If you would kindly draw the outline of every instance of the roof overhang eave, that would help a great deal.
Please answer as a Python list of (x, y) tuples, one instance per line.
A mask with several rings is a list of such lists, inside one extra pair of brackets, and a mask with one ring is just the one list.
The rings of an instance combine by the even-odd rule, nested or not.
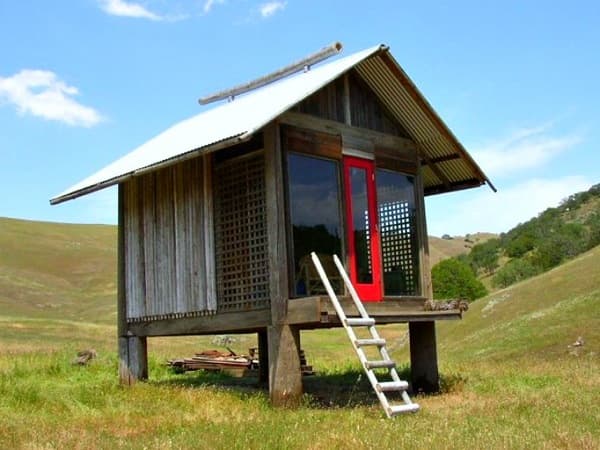
[(253, 136), (255, 131), (248, 131), (187, 152), (165, 160), (132, 171), (99, 183), (88, 186), (50, 199), (50, 204), (55, 205), (98, 191), (125, 181), (135, 176), (137, 176), (169, 166), (198, 156), (199, 154), (211, 152), (240, 143), (247, 141)]
[(493, 192), (498, 192), (496, 188), (488, 177), (479, 166), (458, 139), (441, 118), (437, 112), (398, 63), (389, 50), (383, 47), (379, 53), (387, 66), (413, 97), (416, 102), (429, 117), (431, 121), (441, 134), (448, 140), (453, 143), (460, 156), (470, 167), (474, 176), (481, 181), (477, 186), (466, 182), (465, 187), (447, 189), (438, 193), (447, 192), (480, 186), (487, 183)]

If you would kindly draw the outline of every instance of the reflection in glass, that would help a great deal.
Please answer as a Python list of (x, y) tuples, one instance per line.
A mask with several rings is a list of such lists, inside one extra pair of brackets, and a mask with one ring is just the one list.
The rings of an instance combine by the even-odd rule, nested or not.
[(333, 253), (341, 256), (341, 235), (338, 165), (335, 161), (292, 153), (288, 153), (288, 164), (289, 202), (292, 228), (292, 248), (289, 252), (293, 255), (294, 273), (293, 295), (300, 296), (321, 294), (326, 293), (309, 255), (313, 251), (318, 254), (335, 291), (340, 293), (342, 283), (332, 258)]
[(384, 295), (416, 295), (418, 291), (418, 246), (416, 228), (416, 219), (414, 177), (389, 170), (377, 169), (376, 176), (382, 260), (383, 265)]
[(367, 188), (367, 173), (365, 168), (350, 167), (350, 173), (351, 195), (352, 219), (355, 256), (356, 281), (359, 283), (373, 283), (373, 278), (371, 260), (370, 242), (369, 221)]

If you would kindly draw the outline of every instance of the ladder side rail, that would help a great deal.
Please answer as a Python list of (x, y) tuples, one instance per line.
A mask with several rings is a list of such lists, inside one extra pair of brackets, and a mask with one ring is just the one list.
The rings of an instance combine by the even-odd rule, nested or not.
[[(393, 381), (398, 382), (403, 382), (399, 375), (396, 368), (394, 367), (389, 369), (389, 373)], [(378, 348), (383, 360), (392, 360), (387, 350), (386, 345)], [(403, 401), (407, 404), (414, 404), (406, 391), (402, 391), (401, 394)], [(373, 336), (379, 338), (378, 333), (374, 325), (373, 327), (369, 327)]]
[(312, 251), (311, 257), (319, 275), (333, 304), (337, 314), (351, 341), (351, 343), (364, 367), (364, 361), (367, 361), (366, 355), (362, 349), (356, 345), (357, 337), (352, 328), (347, 322), (345, 313), (330, 283), (322, 265), (317, 255)]
[[(311, 257), (319, 275), (342, 323), (350, 339), (351, 343), (372, 386), (376, 395), (388, 417), (391, 417), (390, 412), (390, 406), (386, 396), (383, 392), (379, 392), (376, 388), (378, 380), (373, 370), (368, 368), (366, 364), (368, 359), (363, 349), (356, 345), (357, 338), (351, 326), (348, 326), (346, 322), (346, 316), (329, 281), (317, 255), (312, 251)], [(369, 317), (365, 310), (365, 314), (367, 319)], [(344, 275), (346, 271), (341, 271)]]
[(343, 280), (345, 285), (348, 290), (355, 305), (360, 314), (364, 319), (369, 317), (368, 313), (364, 307), (362, 303), (358, 297), (358, 295), (347, 274), (337, 255), (333, 255), (334, 262)]
[[(337, 255), (334, 255), (333, 258), (336, 266), (348, 290), (349, 291), (357, 309), (362, 317), (365, 318), (369, 317), (368, 313), (359, 298), (357, 293), (348, 276)], [(374, 339), (381, 339), (377, 331), (375, 325), (369, 327), (369, 331)], [(381, 355), (384, 360), (391, 360), (388, 353), (382, 345), (379, 349)], [(394, 378), (394, 381), (401, 381), (398, 379)]]
[[(357, 293), (337, 255), (333, 255), (334, 262), (354, 302), (357, 309), (363, 318), (369, 317), (368, 313), (359, 298)], [(390, 375), (393, 381), (398, 382), (402, 381), (397, 372), (396, 368), (390, 368)], [(381, 346), (379, 350), (383, 360), (391, 360), (388, 352), (385, 346)], [(413, 403), (406, 391), (402, 391), (401, 395), (403, 400), (406, 404), (413, 404)], [(373, 338), (379, 339), (380, 337), (375, 326), (370, 326), (369, 329)], [(375, 377), (375, 383), (379, 382)], [(356, 348), (354, 341), (352, 343)]]
[(317, 255), (313, 251), (311, 254), (311, 258), (324, 285), (339, 318), (350, 339), (352, 345), (364, 369), (367, 370), (365, 364), (368, 359), (367, 358), (364, 350), (356, 345), (357, 337), (352, 328), (347, 322), (345, 313), (330, 283), (323, 267)]
[(323, 267), (318, 257), (315, 252), (311, 252), (311, 258), (327, 292), (330, 298), (335, 309), (337, 314), (345, 328), (347, 327), (346, 320), (346, 316), (336, 295), (331, 285)]
[[(317, 255), (312, 251), (311, 257), (323, 284), (345, 329), (353, 347), (378, 398), (388, 418), (405, 411), (416, 411), (420, 407), (415, 403), (413, 403), (405, 390), (401, 392), (402, 398), (405, 403), (405, 406), (391, 406), (384, 392), (377, 388), (379, 381), (373, 369), (368, 367), (368, 359), (363, 349), (357, 343), (357, 338), (352, 327), (352, 325), (348, 324), (346, 315), (338, 298), (333, 289)], [(354, 287), (350, 281), (337, 255), (334, 255), (334, 261), (343, 280), (351, 295), (357, 309), (363, 319), (371, 319), (359, 298)], [(392, 361), (384, 345), (379, 347), (379, 351), (384, 361)], [(369, 331), (374, 339), (380, 339), (379, 335), (374, 324), (368, 326)], [(401, 382), (395, 367), (389, 369), (392, 379), (397, 382)]]

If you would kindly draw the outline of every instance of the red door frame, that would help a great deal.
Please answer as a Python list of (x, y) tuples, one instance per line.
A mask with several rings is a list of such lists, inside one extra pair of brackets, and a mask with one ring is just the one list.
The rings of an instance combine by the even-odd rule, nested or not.
[[(361, 300), (366, 301), (382, 301), (382, 292), (381, 259), (377, 204), (375, 178), (375, 166), (374, 161), (357, 157), (345, 156), (343, 160), (346, 212), (346, 222), (348, 249), (348, 256), (350, 272), (350, 278)], [(369, 217), (370, 253), (371, 257), (372, 283), (357, 283), (356, 256), (354, 237), (353, 211), (350, 172), (352, 167), (365, 169), (366, 173), (367, 195), (367, 205)]]

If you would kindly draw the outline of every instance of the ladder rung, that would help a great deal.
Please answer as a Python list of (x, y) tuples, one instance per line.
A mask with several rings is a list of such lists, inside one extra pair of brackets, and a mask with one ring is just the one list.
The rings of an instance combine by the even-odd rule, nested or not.
[(394, 368), (396, 364), (393, 360), (377, 360), (373, 361), (365, 361), (365, 366), (367, 369), (388, 368)]
[(408, 383), (405, 381), (391, 381), (389, 382), (377, 382), (376, 388), (379, 392), (396, 391), (403, 391), (408, 389)]
[(383, 339), (356, 339), (355, 342), (356, 346), (360, 347), (365, 346), (381, 346), (379, 347), (385, 346), (387, 340)]
[(372, 318), (347, 318), (345, 323), (349, 326), (371, 326), (375, 325), (375, 320)]
[(415, 412), (419, 410), (419, 405), (415, 403), (410, 403), (412, 404), (394, 405), (389, 407), (388, 410), (389, 416), (393, 417), (394, 416), (404, 413), (411, 412)]

